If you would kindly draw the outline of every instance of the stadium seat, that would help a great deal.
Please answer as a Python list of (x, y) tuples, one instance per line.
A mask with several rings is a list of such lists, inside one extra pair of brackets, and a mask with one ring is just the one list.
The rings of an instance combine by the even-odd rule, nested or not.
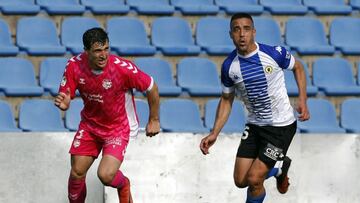
[[(227, 121), (221, 132), (230, 133), (242, 133), (245, 127), (246, 119), (245, 111), (244, 110), (243, 104), (240, 103), (240, 101), (234, 100), (231, 112)], [(213, 127), (216, 115), (216, 112), (219, 101), (218, 99), (211, 99), (206, 102), (205, 107), (205, 126), (208, 128), (212, 129)]]
[(17, 33), (16, 38), (17, 44), (20, 48), (20, 50), (24, 50), (30, 55), (65, 55), (66, 48), (60, 45), (59, 38), (57, 34), (57, 30), (54, 21), (48, 18), (40, 17), (24, 17), (20, 18), (17, 24)]
[(360, 127), (359, 123), (360, 119), (360, 99), (358, 98), (352, 98), (344, 100), (341, 104), (340, 111), (340, 123), (342, 128), (346, 129), (347, 132), (354, 133), (360, 133)]
[(222, 91), (221, 86), (220, 80), (215, 63), (210, 60), (206, 58), (191, 57), (189, 58), (185, 58), (179, 61), (177, 65), (177, 81), (178, 85), (188, 92), (190, 96), (220, 96)]
[(200, 48), (194, 44), (194, 39), (192, 38), (192, 34), (191, 29), (189, 23), (185, 19), (177, 17), (159, 17), (153, 21), (151, 30), (152, 44), (162, 51), (163, 55), (198, 55), (200, 52)]
[(350, 6), (354, 9), (352, 10), (360, 10), (360, 0), (349, 0), (349, 2)]
[(164, 132), (184, 132), (201, 133), (205, 133), (209, 132), (209, 129), (204, 127), (203, 122), (201, 119), (198, 105), (194, 101), (187, 99), (169, 99), (162, 102), (160, 106), (160, 126)]
[(16, 127), (15, 120), (12, 112), (11, 107), (6, 101), (0, 100), (0, 132), (21, 132), (21, 130), (20, 129)]
[[(299, 95), (298, 88), (294, 75), (292, 71), (284, 71), (285, 81), (285, 83), (288, 95), (291, 96), (297, 96)], [(308, 97), (309, 96), (316, 96), (316, 95), (318, 92), (318, 88), (312, 84), (312, 82), (310, 78), (309, 73), (308, 67), (306, 63), (300, 59), (296, 59), (298, 60), (302, 63), (305, 71), (306, 81), (306, 85), (307, 85), (306, 89)]]
[(8, 58), (0, 58), (1, 69), (0, 80), (0, 90), (7, 96), (41, 96), (43, 93), (43, 88), (38, 85), (35, 76), (34, 68), (32, 64), (29, 60), (22, 58), (15, 58), (12, 57)]
[(61, 30), (61, 41), (62, 45), (66, 47), (68, 51), (69, 51), (74, 55), (76, 55), (84, 51), (84, 47), (82, 39), (83, 35), (85, 31), (91, 28), (97, 27), (101, 27), (99, 23), (95, 18), (83, 17), (67, 17), (62, 21)]
[(39, 132), (43, 132), (47, 131), (51, 132), (60, 131), (68, 131), (64, 126), (61, 116), (61, 112), (54, 104), (53, 100), (39, 99), (25, 99), (21, 104), (19, 110), (19, 127), (25, 131)]
[(299, 54), (302, 55), (331, 55), (335, 53), (335, 48), (329, 45), (326, 36), (324, 27), (320, 20), (316, 18), (308, 17), (293, 17), (286, 22), (285, 33), (286, 44), (289, 46)]
[(12, 42), (10, 30), (8, 25), (7, 22), (2, 19), (0, 19), (0, 56), (12, 56), (17, 55), (19, 50), (18, 47), (14, 46), (13, 42)]
[(349, 96), (360, 95), (360, 86), (356, 85), (355, 78), (352, 71), (352, 67), (350, 63), (346, 59), (340, 58), (330, 58), (320, 58), (315, 60), (313, 64), (313, 82), (315, 86), (319, 87), (319, 90), (324, 92), (328, 96)]
[(256, 41), (260, 43), (276, 46), (280, 45), (286, 47), (287, 49), (289, 48), (284, 45), (281, 35), (280, 27), (278, 23), (272, 18), (266, 17), (253, 17), (255, 27), (256, 31)]
[(197, 23), (196, 28), (196, 41), (197, 45), (201, 46), (209, 55), (226, 55), (232, 52), (235, 48), (231, 39), (229, 35), (229, 26), (230, 22), (229, 19), (218, 17), (205, 17), (200, 19)]
[(219, 8), (215, 5), (214, 5), (212, 0), (195, 0), (197, 1), (191, 0), (170, 0), (171, 4), (171, 5), (175, 6), (176, 9), (180, 10), (182, 14), (187, 15), (205, 15), (216, 14), (219, 12)]
[(94, 14), (127, 14), (129, 11), (130, 10), (128, 5), (125, 5), (125, 0), (81, 0), (81, 4), (83, 5)]
[(83, 108), (83, 103), (82, 99), (75, 99), (71, 101), (69, 109), (65, 112), (65, 127), (71, 131), (77, 131), (81, 120), (81, 112)]
[(344, 0), (303, 0), (303, 4), (309, 8), (311, 10), (315, 12), (315, 14), (322, 15), (346, 15), (351, 13), (352, 12), (352, 8), (348, 5), (346, 5)]
[(36, 5), (34, 1), (35, 0), (0, 0), (0, 9), (3, 14), (10, 15), (34, 15), (40, 12), (40, 6)]
[(357, 83), (360, 87), (360, 61), (357, 61)]
[(140, 126), (140, 130), (145, 130), (148, 121), (149, 115), (149, 110), (148, 103), (144, 100), (137, 99), (135, 100), (136, 110)]
[(308, 12), (308, 8), (301, 3), (301, 0), (285, 0), (287, 1), (281, 0), (260, 0), (260, 4), (264, 6), (267, 11), (274, 15), (304, 15)]
[(309, 98), (307, 102), (309, 110), (311, 117), (312, 118), (304, 122), (298, 122), (298, 129), (299, 127), (301, 133), (346, 133), (345, 129), (341, 128), (338, 123), (336, 116), (336, 113), (335, 108), (331, 102), (325, 99), (321, 99)]
[(85, 6), (81, 5), (80, 5), (78, 0), (36, 0), (37, 4), (40, 5), (41, 9), (43, 9), (50, 15), (56, 15), (75, 14), (83, 14), (85, 10)]
[(156, 51), (156, 48), (150, 45), (143, 22), (136, 18), (128, 17), (114, 17), (107, 20), (107, 31), (109, 35), (110, 45), (112, 50), (116, 51), (120, 55), (154, 55)]
[(53, 96), (57, 95), (64, 70), (67, 63), (68, 59), (63, 57), (49, 57), (41, 61), (40, 68), (39, 78), (40, 86), (44, 88), (45, 91), (49, 93)]
[(174, 13), (175, 9), (174, 7), (170, 5), (168, 0), (150, 0), (152, 1), (146, 0), (127, 0), (127, 4), (139, 14), (148, 15), (171, 15)]
[(261, 14), (264, 10), (263, 6), (258, 4), (258, 0), (215, 0), (215, 3), (220, 9), (225, 11), (228, 15), (231, 15), (240, 12), (245, 12), (253, 15), (257, 15)]
[(148, 74), (151, 75), (157, 84), (159, 89), (159, 94), (162, 96), (178, 96), (180, 95), (182, 91), (180, 87), (176, 86), (174, 81), (173, 76), (169, 62), (165, 61), (164, 59), (158, 58), (136, 58), (134, 61), (137, 66), (143, 71)]
[(360, 53), (360, 20), (359, 18), (351, 17), (339, 17), (334, 19), (331, 23), (330, 28), (330, 43), (338, 49), (345, 55), (359, 55)]

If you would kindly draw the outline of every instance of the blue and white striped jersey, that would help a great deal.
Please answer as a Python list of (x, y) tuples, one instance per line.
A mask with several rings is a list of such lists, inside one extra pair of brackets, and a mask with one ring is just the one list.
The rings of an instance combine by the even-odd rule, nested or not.
[(221, 73), (221, 78), (223, 90), (224, 93), (238, 92), (246, 107), (248, 112), (248, 123), (259, 125), (283, 126), (291, 124), (296, 120), (294, 114), (293, 109), (290, 103), (285, 85), (285, 82), (283, 70), (286, 69), (290, 70), (294, 67), (295, 61), (294, 57), (283, 47), (279, 46), (270, 46), (258, 43), (256, 43), (257, 49), (251, 53), (245, 56), (238, 55), (236, 49), (227, 57), (223, 63)]

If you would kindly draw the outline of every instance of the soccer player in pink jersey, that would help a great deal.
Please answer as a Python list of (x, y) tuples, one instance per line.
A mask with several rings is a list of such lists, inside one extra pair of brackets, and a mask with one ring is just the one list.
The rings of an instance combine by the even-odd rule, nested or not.
[(70, 149), (71, 159), (71, 169), (68, 184), (68, 197), (70, 203), (81, 203), (85, 202), (86, 192), (86, 186), (85, 179), (88, 170), (101, 151), (103, 155), (98, 168), (98, 176), (104, 185), (117, 188), (120, 203), (126, 203), (133, 202), (130, 191), (130, 184), (129, 180), (119, 169), (123, 160), (129, 137), (137, 135), (139, 124), (137, 116), (134, 98), (132, 91), (134, 88), (142, 92), (146, 91), (147, 98), (150, 110), (148, 123), (146, 127), (146, 135), (151, 137), (159, 133), (160, 127), (158, 114), (159, 110), (159, 99), (158, 88), (152, 77), (143, 72), (131, 62), (109, 53), (109, 41), (107, 33), (102, 28), (93, 28), (86, 31), (83, 36), (84, 52), (70, 59), (68, 62), (60, 85), (59, 92), (55, 99), (55, 105), (62, 110), (67, 110), (69, 108), (71, 99), (75, 98), (75, 91), (78, 90), (84, 103), (84, 107), (81, 113), (81, 120)]

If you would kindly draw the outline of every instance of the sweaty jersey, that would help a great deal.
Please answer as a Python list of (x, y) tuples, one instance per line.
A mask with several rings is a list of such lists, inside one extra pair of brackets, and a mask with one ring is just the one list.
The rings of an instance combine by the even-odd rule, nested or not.
[(293, 109), (290, 103), (285, 85), (285, 82), (283, 70), (288, 69), (290, 70), (294, 67), (295, 61), (294, 57), (283, 47), (279, 46), (270, 46), (258, 43), (256, 43), (257, 49), (251, 53), (245, 56), (239, 55), (235, 49), (223, 62), (221, 73), (221, 78), (223, 90), (224, 93), (230, 93), (235, 92), (239, 93), (248, 111), (248, 123), (259, 125), (283, 126), (291, 124), (296, 120), (294, 114)]
[(138, 131), (139, 123), (136, 113), (134, 97), (131, 90), (134, 88), (140, 91), (150, 90), (153, 85), (153, 79), (135, 66), (132, 62), (113, 55), (109, 55), (108, 62), (102, 73), (95, 74), (89, 67), (87, 54), (84, 52), (70, 59), (67, 64), (60, 86), (59, 91), (65, 93), (69, 91), (71, 95), (71, 99), (75, 97), (75, 91), (78, 90), (85, 106), (81, 112), (81, 120), (79, 128), (85, 129), (98, 136), (105, 137), (119, 135), (128, 140), (130, 136), (136, 136)]

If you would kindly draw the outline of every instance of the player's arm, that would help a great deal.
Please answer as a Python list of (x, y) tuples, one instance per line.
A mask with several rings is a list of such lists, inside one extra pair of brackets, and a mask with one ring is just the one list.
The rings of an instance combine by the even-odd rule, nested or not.
[(306, 84), (306, 80), (305, 71), (303, 66), (300, 61), (296, 60), (295, 61), (293, 72), (294, 76), (297, 83), (299, 94), (298, 98), (297, 111), (299, 114), (298, 118), (299, 118), (300, 121), (305, 121), (309, 119), (310, 117), (306, 101), (307, 101)]
[(152, 88), (146, 92), (148, 93), (146, 94), (149, 107), (149, 118), (148, 123), (146, 127), (146, 135), (151, 137), (159, 133), (160, 129), (159, 114), (159, 96), (158, 87), (156, 83), (154, 81)]
[(224, 126), (229, 117), (234, 99), (234, 93), (222, 93), (219, 103), (217, 107), (216, 115), (215, 120), (212, 131), (211, 130), (210, 134), (202, 139), (200, 145), (200, 149), (204, 155), (208, 154), (209, 153), (209, 149), (215, 142), (221, 130)]
[(74, 77), (73, 65), (70, 61), (75, 59), (72, 58), (68, 63), (64, 71), (63, 77), (61, 83), (60, 82), (59, 92), (57, 96), (55, 97), (54, 104), (60, 109), (64, 111), (68, 109), (70, 105), (71, 99), (75, 97), (75, 93), (76, 85)]

